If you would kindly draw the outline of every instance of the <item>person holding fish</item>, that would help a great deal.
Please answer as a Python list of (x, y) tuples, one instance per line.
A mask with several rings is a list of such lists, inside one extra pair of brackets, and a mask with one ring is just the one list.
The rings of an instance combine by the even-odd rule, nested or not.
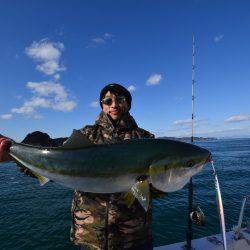
[[(75, 190), (72, 205), (72, 224), (70, 236), (75, 245), (79, 246), (79, 249), (135, 249), (139, 250), (152, 249), (152, 236), (151, 227), (152, 205), (152, 196), (159, 196), (163, 193), (150, 187), (151, 193), (148, 206), (146, 211), (136, 199), (129, 207), (127, 201), (127, 197), (122, 192), (110, 194), (91, 193)], [(89, 125), (80, 130), (93, 144), (106, 144), (118, 142), (131, 139), (154, 138), (154, 135), (138, 126), (129, 112), (131, 106), (132, 98), (130, 92), (122, 86), (113, 82), (104, 87), (100, 93), (100, 105), (102, 110), (96, 120), (94, 125)], [(36, 132), (28, 135), (23, 142), (27, 144), (32, 144), (41, 145), (41, 139), (48, 138), (42, 146), (59, 146), (58, 140), (49, 138), (48, 135), (40, 132)], [(0, 136), (0, 162), (11, 160), (11, 156), (7, 153), (11, 145), (11, 140), (3, 136)], [(32, 172), (21, 164), (17, 163), (21, 168), (21, 171), (28, 175), (35, 177)]]

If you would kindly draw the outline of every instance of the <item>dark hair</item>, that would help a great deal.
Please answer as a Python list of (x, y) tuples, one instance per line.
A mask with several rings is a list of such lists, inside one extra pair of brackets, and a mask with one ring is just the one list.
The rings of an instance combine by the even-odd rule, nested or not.
[(109, 91), (113, 94), (117, 95), (121, 95), (125, 96), (126, 100), (128, 104), (128, 109), (129, 111), (131, 107), (132, 97), (130, 93), (126, 88), (119, 84), (115, 83), (113, 83), (106, 85), (102, 90), (101, 89), (100, 96), (99, 100), (101, 108), (102, 106), (102, 102), (101, 102), (107, 92)]

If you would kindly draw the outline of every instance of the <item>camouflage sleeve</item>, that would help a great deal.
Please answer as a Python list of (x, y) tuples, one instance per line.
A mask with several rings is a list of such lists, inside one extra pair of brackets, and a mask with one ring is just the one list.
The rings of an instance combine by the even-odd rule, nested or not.
[(143, 128), (138, 128), (138, 133), (140, 134), (140, 138), (149, 138), (154, 139), (155, 137), (155, 135), (146, 130), (142, 129)]
[(81, 129), (80, 130), (83, 134), (89, 137), (90, 134), (92, 133), (93, 129), (94, 126), (90, 125), (87, 125)]
[(98, 131), (96, 130), (98, 130), (98, 126), (96, 125), (88, 125), (79, 130), (92, 142), (95, 143), (95, 138), (98, 136), (96, 136)]

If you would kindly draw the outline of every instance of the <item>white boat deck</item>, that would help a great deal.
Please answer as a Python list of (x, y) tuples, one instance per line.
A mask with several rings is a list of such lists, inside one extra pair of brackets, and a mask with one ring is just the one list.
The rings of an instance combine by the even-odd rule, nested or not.
[[(195, 250), (223, 250), (223, 247), (222, 238), (220, 234), (216, 234), (218, 235), (214, 235), (202, 238), (192, 240), (192, 249)], [(226, 233), (227, 243), (227, 249), (230, 250), (250, 250), (250, 231), (245, 228), (241, 230), (241, 236), (239, 240), (235, 240), (234, 237), (234, 232), (232, 231)], [(174, 243), (174, 244), (157, 247), (154, 248), (154, 250), (184, 250), (185, 248), (185, 242), (180, 242), (178, 243)]]

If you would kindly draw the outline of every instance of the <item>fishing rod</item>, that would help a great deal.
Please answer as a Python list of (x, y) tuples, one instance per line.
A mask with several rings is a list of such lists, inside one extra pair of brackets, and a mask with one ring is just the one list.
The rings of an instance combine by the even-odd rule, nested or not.
[[(187, 250), (191, 250), (192, 248), (191, 242), (192, 242), (193, 237), (192, 224), (192, 220), (191, 215), (193, 211), (193, 188), (192, 177), (191, 177), (189, 182), (188, 193), (188, 219), (186, 237), (187, 242), (186, 244), (186, 248)], [(195, 142), (194, 141), (194, 117), (195, 119), (194, 112), (194, 93), (195, 73), (195, 40), (194, 35), (193, 33), (192, 40), (192, 126), (191, 143)]]
[[(217, 198), (217, 202), (220, 218), (220, 223), (223, 241), (223, 246), (224, 250), (227, 250), (226, 235), (225, 221), (224, 214), (224, 210), (223, 206), (221, 193), (218, 178), (213, 162), (212, 158), (210, 161), (212, 166), (213, 172), (215, 179), (215, 186)], [(187, 238), (186, 248), (187, 250), (191, 250), (192, 249), (192, 245), (191, 243), (193, 238), (192, 221), (193, 221), (192, 214), (194, 213), (193, 208), (193, 186), (192, 177), (191, 177), (189, 182), (188, 193), (188, 223), (186, 236)], [(194, 96), (195, 75), (195, 37), (193, 33), (192, 40), (192, 118), (192, 126), (191, 143), (194, 143), (194, 125), (195, 121), (194, 106), (195, 94)]]
[(194, 117), (195, 119), (194, 110), (194, 98), (195, 100), (194, 93), (195, 76), (195, 40), (194, 35), (193, 33), (192, 48), (192, 128), (191, 143), (195, 142), (194, 141)]

